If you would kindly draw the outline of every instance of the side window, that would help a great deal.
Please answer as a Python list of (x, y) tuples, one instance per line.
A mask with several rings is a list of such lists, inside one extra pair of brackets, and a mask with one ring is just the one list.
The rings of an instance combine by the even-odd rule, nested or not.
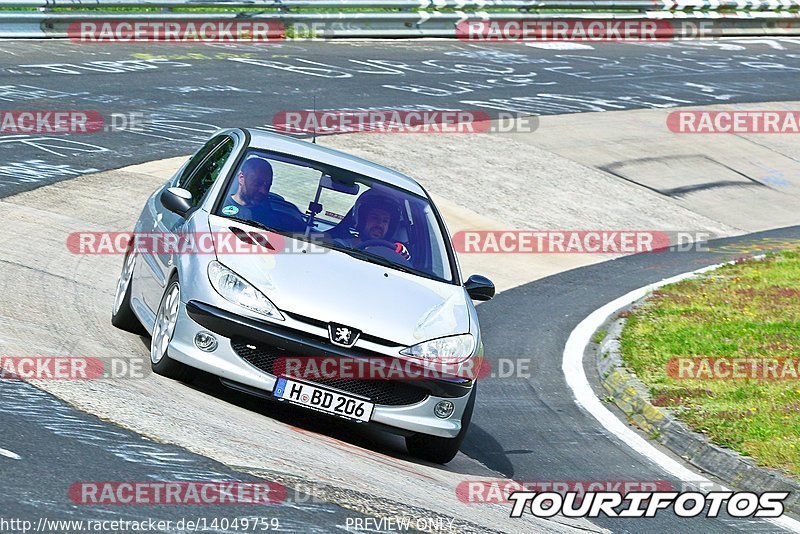
[(177, 183), (177, 187), (185, 188), (189, 179), (194, 172), (215, 148), (218, 147), (225, 138), (224, 136), (218, 136), (210, 140), (193, 155), (187, 163), (181, 173)]
[[(215, 144), (211, 144), (210, 148), (202, 159), (198, 158), (197, 166), (191, 171), (188, 169), (195, 163), (194, 158), (187, 170), (190, 174), (182, 176), (180, 186), (192, 193), (192, 205), (197, 206), (218, 177), (222, 168), (231, 154), (235, 145), (234, 140), (228, 137), (223, 137)], [(201, 152), (206, 151), (207, 145)], [(196, 157), (201, 156), (199, 152)]]

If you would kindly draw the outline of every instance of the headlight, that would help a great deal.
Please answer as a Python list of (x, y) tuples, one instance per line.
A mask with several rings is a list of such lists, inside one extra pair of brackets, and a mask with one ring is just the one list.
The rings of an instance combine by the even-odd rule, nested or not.
[(217, 261), (210, 261), (208, 268), (209, 280), (214, 288), (222, 297), (231, 302), (274, 319), (281, 320), (286, 319), (269, 299), (244, 279)]
[(470, 334), (459, 335), (440, 338), (424, 342), (407, 348), (400, 351), (400, 353), (409, 356), (430, 362), (452, 364), (459, 363), (468, 359), (473, 353), (475, 346), (475, 338)]

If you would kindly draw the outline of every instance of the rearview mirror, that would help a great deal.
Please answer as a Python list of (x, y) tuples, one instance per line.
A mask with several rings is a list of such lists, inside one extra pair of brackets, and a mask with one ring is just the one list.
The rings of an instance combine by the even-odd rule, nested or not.
[(168, 210), (177, 214), (183, 217), (192, 207), (191, 201), (192, 199), (192, 193), (185, 189), (176, 187), (171, 187), (162, 192), (160, 199), (162, 203)]
[(320, 182), (321, 187), (350, 195), (357, 195), (359, 191), (359, 185), (356, 183), (346, 183), (334, 180), (330, 175), (323, 175)]
[(492, 299), (495, 294), (495, 286), (489, 279), (481, 275), (471, 275), (464, 284), (466, 290), (472, 300), (485, 301)]

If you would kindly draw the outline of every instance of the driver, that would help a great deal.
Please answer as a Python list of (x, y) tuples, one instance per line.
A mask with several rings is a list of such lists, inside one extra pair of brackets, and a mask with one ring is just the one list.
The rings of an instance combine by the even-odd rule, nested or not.
[(252, 157), (245, 161), (236, 177), (237, 188), (235, 193), (229, 195), (223, 205), (223, 215), (234, 215), (246, 219), (257, 220), (259, 215), (268, 207), (268, 196), (273, 180), (273, 169), (269, 162), (260, 158)]
[(401, 216), (401, 207), (397, 201), (388, 196), (377, 193), (366, 192), (357, 200), (353, 209), (353, 214), (355, 221), (355, 228), (359, 235), (347, 241), (350, 247), (356, 247), (371, 240), (378, 240), (393, 244), (394, 250), (406, 260), (410, 261), (411, 255), (407, 247), (400, 241), (395, 242), (388, 240), (395, 232), (400, 222)]

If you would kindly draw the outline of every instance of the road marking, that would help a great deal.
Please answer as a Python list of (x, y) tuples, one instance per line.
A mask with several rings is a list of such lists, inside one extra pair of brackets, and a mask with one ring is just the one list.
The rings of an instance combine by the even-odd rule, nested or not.
[[(621, 441), (671, 475), (684, 482), (712, 483), (709, 479), (691, 470), (661, 451), (648, 441), (630, 428), (614, 414), (606, 408), (595, 394), (588, 381), (583, 365), (583, 357), (586, 346), (590, 343), (592, 335), (610, 316), (620, 309), (642, 298), (655, 289), (684, 280), (734, 262), (724, 262), (669, 278), (632, 291), (610, 302), (593, 312), (578, 324), (570, 334), (564, 349), (562, 361), (562, 369), (567, 383), (572, 390), (577, 404), (588, 412), (607, 430), (612, 433)], [(800, 522), (786, 516), (779, 518), (764, 518), (778, 527), (794, 532), (800, 532)], [(723, 486), (722, 491), (731, 491)]]
[(561, 50), (580, 50), (586, 49), (593, 50), (594, 46), (586, 44), (567, 41), (546, 41), (542, 42), (531, 42), (525, 43), (525, 46), (542, 49)]
[(13, 459), (17, 460), (21, 460), (22, 459), (20, 456), (13, 452), (2, 448), (0, 448), (0, 456), (4, 456)]

